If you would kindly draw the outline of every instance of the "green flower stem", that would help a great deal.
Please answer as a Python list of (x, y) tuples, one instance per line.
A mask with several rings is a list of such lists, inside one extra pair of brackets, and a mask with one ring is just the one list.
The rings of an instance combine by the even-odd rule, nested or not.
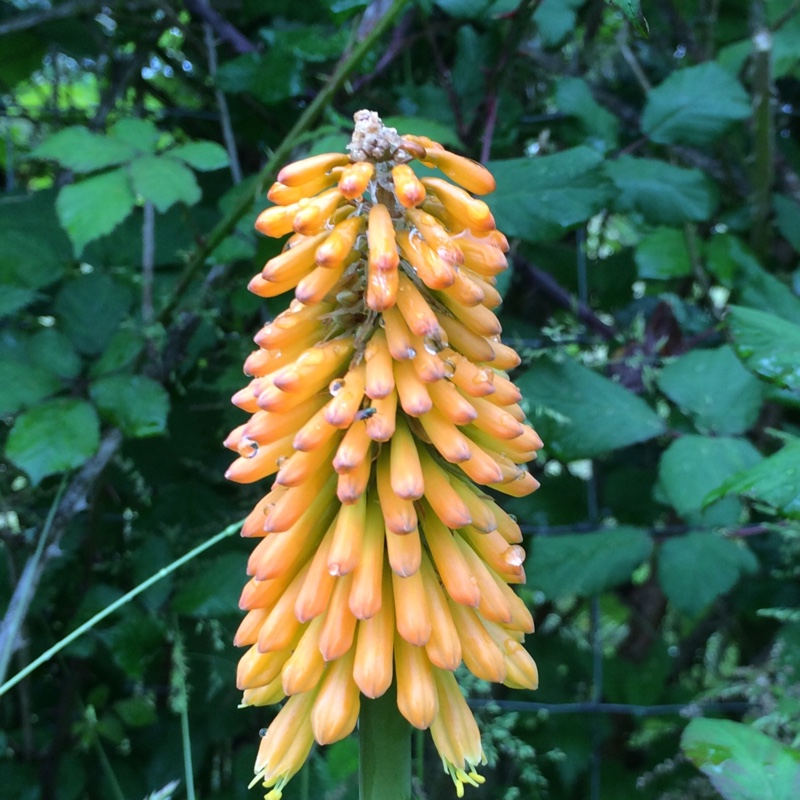
[(372, 700), (362, 697), (359, 724), (360, 750), (359, 779), (359, 800), (411, 800), (411, 727), (397, 709), (396, 688), (394, 683), (382, 697)]
[(229, 537), (240, 530), (243, 520), (232, 524), (203, 543), (159, 571), (130, 591), (109, 605), (77, 628), (46, 651), (11, 678), (0, 686), (0, 697), (43, 664), (104, 619), (159, 581), (219, 542)]

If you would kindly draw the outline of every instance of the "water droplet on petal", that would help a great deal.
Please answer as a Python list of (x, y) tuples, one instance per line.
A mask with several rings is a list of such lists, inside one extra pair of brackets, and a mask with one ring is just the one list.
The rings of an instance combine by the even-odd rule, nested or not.
[(525, 555), (525, 551), (520, 546), (512, 546), (506, 551), (504, 557), (507, 564), (515, 567), (520, 566), (524, 563)]
[(287, 456), (281, 456), (276, 459), (276, 464), (278, 468), (279, 470), (287, 460)]
[(267, 728), (261, 728), (259, 731), (259, 736), (262, 738), (266, 736), (267, 734)]
[(345, 385), (345, 381), (342, 379), (335, 379), (330, 383), (329, 388), (330, 395), (335, 397), (343, 389)]
[(417, 354), (415, 349), (413, 348), (407, 348), (408, 358), (412, 359), (415, 358)]
[(243, 458), (249, 459), (253, 458), (257, 455), (259, 448), (258, 442), (243, 436), (238, 445), (238, 451)]
[(445, 359), (443, 363), (445, 368), (445, 378), (452, 378), (455, 373), (456, 369), (455, 365), (450, 359)]

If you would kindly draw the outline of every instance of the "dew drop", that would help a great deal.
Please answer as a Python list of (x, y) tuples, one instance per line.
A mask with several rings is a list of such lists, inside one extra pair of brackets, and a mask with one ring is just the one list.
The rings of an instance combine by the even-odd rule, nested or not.
[(333, 397), (337, 396), (341, 392), (345, 385), (345, 381), (342, 379), (335, 379), (330, 383), (329, 388), (329, 392)]
[(278, 468), (279, 469), (284, 465), (287, 460), (287, 456), (281, 456), (276, 459), (276, 464)]
[(328, 571), (331, 576), (336, 577), (341, 576), (340, 568), (338, 564), (328, 564)]
[(259, 444), (255, 441), (244, 436), (240, 441), (238, 447), (239, 452), (242, 457), (247, 459), (251, 459), (255, 457), (259, 450)]
[(423, 341), (424, 347), (426, 351), (431, 355), (437, 355), (440, 351), (442, 349), (437, 341), (432, 337), (425, 337)]
[(415, 349), (409, 347), (407, 350), (408, 358), (412, 359), (416, 357), (417, 354)]
[(508, 515), (508, 516), (512, 522), (516, 523), (517, 522), (517, 518), (515, 515), (511, 514)]
[(456, 371), (456, 367), (454, 363), (449, 359), (445, 359), (443, 363), (445, 368), (445, 378), (452, 378)]
[(525, 551), (520, 546), (512, 546), (506, 551), (504, 557), (507, 564), (515, 567), (520, 566), (524, 563), (525, 555)]
[(261, 728), (259, 731), (259, 735), (262, 739), (263, 738), (267, 735), (267, 728)]

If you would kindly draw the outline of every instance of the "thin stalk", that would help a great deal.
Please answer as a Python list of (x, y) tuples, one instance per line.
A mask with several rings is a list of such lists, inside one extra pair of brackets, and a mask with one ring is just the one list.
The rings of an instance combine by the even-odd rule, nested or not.
[(213, 546), (237, 532), (241, 528), (242, 520), (234, 523), (159, 571), (95, 615), (58, 642), (0, 686), (0, 697), (31, 673), (104, 619), (159, 581)]
[(96, 728), (92, 734), (92, 745), (95, 750), (103, 772), (104, 773), (114, 800), (126, 800), (118, 780), (100, 740)]
[(176, 621), (174, 632), (173, 665), (173, 685), (174, 693), (172, 701), (173, 708), (179, 714), (181, 726), (181, 734), (183, 754), (184, 776), (186, 787), (187, 800), (196, 800), (194, 781), (188, 708), (189, 700), (186, 678), (187, 670), (184, 647)]
[(4, 677), (14, 651), (15, 644), (27, 610), (36, 590), (36, 582), (35, 578), (46, 544), (49, 538), (54, 519), (66, 487), (66, 479), (64, 477), (53, 501), (33, 554), (26, 564), (5, 617), (0, 628), (0, 680)]
[(252, 193), (247, 193), (219, 224), (209, 234), (194, 255), (181, 276), (171, 298), (159, 315), (159, 322), (166, 323), (171, 317), (178, 304), (199, 271), (203, 268), (206, 259), (233, 230), (236, 225), (251, 208), (255, 198), (261, 194), (265, 185), (274, 179), (280, 166), (284, 163), (295, 146), (300, 135), (306, 132), (343, 85), (352, 71), (409, 2), (409, 0), (394, 0), (391, 6), (357, 45), (346, 59), (341, 61), (328, 81), (275, 150), (269, 160), (256, 177)]
[(394, 684), (383, 696), (374, 700), (362, 698), (359, 722), (360, 761), (359, 768), (359, 800), (411, 800), (411, 727), (397, 709), (396, 689)]

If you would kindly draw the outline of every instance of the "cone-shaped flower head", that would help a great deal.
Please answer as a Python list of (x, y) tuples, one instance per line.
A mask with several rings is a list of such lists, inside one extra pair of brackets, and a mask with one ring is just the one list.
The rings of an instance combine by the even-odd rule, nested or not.
[[(282, 253), (269, 260), (249, 288), (266, 298), (294, 290), (295, 300), (255, 336), (259, 347), (244, 364), (251, 381), (232, 401), (252, 416), (224, 442), (239, 455), (227, 472), (229, 479), (247, 484), (273, 477), (272, 488), (245, 521), (242, 535), (261, 539), (248, 562), (249, 581), (239, 603), (246, 613), (235, 642), (250, 647), (240, 662), (237, 678), (244, 705), (263, 705), (289, 698), (261, 741), (254, 782), (264, 783), (274, 800), (305, 760), (313, 741), (329, 743), (349, 735), (357, 721), (361, 694), (374, 699), (396, 682), (399, 710), (416, 728), (431, 728), (435, 744), (459, 792), (482, 781), (475, 769), (483, 760), (479, 731), (451, 673), (463, 662), (476, 676), (518, 688), (536, 688), (536, 665), (520, 642), (533, 628), (532, 616), (508, 584), (524, 582), (520, 528), (480, 487), (517, 497), (539, 486), (525, 467), (542, 445), (518, 404), (522, 396), (506, 374), (520, 362), (517, 354), (500, 340), (496, 276), (506, 265), (507, 239), (497, 231), (489, 207), (473, 195), (491, 192), (496, 184), (488, 170), (424, 137), (398, 135), (371, 111), (358, 112), (349, 154), (320, 154), (283, 167), (268, 195), (275, 204), (259, 216), (255, 227), (270, 237), (291, 234)], [(441, 170), (445, 177), (417, 178), (413, 161)]]

